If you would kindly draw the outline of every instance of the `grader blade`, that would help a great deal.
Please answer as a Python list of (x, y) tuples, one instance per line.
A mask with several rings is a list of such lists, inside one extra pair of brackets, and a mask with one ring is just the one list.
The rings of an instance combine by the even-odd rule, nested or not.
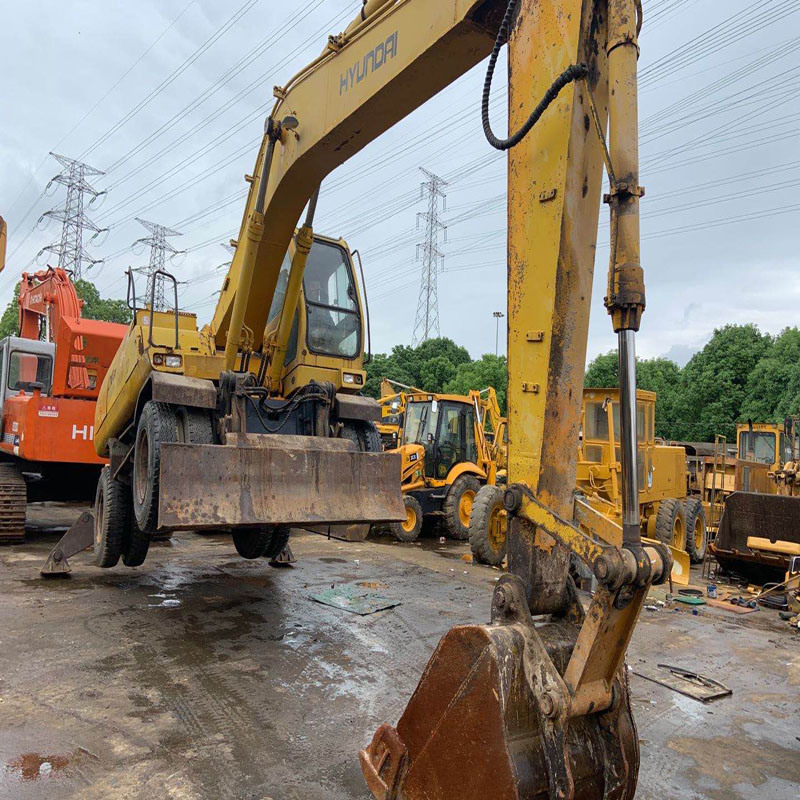
[(567, 719), (562, 709), (550, 704), (546, 692), (534, 692), (532, 674), (546, 672), (545, 651), (562, 673), (576, 642), (577, 627), (565, 622), (550, 622), (535, 626), (523, 624), (455, 627), (444, 637), (433, 656), (396, 728), (381, 725), (369, 746), (360, 753), (362, 772), (376, 800), (438, 800), (452, 797), (461, 800), (541, 800), (553, 798), (580, 800), (629, 800), (634, 796), (639, 763), (638, 743), (623, 666), (614, 683), (614, 704), (602, 713)]
[(199, 530), (279, 524), (301, 527), (328, 524), (346, 524), (388, 522), (406, 519), (400, 488), (400, 455), (392, 453), (368, 453), (357, 451), (351, 442), (340, 439), (279, 435), (229, 435), (225, 445), (163, 444), (162, 450), (159, 504), (159, 530)]

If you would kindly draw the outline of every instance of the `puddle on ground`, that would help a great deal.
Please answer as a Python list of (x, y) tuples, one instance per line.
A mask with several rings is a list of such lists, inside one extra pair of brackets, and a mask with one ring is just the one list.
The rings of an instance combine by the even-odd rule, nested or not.
[(152, 594), (147, 597), (157, 602), (149, 602), (147, 607), (154, 608), (173, 608), (180, 607), (182, 603), (181, 601), (173, 596), (161, 593), (157, 594)]
[(50, 776), (54, 773), (64, 770), (70, 763), (70, 758), (62, 755), (43, 755), (36, 753), (26, 753), (6, 765), (6, 771), (10, 773), (22, 781), (33, 781)]
[(319, 560), (324, 563), (349, 563), (347, 559), (340, 558), (336, 557), (321, 557)]

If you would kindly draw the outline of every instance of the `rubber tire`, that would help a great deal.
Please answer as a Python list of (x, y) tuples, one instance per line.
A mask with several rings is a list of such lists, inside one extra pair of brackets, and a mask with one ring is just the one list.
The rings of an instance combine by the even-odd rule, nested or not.
[(468, 474), (462, 474), (456, 478), (450, 487), (443, 503), (444, 520), (444, 528), (447, 536), (459, 540), (467, 540), (470, 534), (469, 525), (464, 525), (460, 519), (459, 508), (462, 496), (470, 490), (476, 497), (481, 485), (475, 476)]
[(131, 499), (129, 487), (111, 479), (109, 466), (104, 466), (101, 471), (96, 490), (94, 510), (94, 564), (102, 568), (111, 568), (117, 564), (121, 556), (129, 533), (131, 521)]
[(238, 554), (243, 558), (250, 560), (258, 559), (264, 555), (267, 548), (271, 543), (273, 534), (273, 526), (266, 526), (259, 529), (239, 529), (232, 532), (233, 543)]
[[(133, 459), (132, 482), (133, 509), (136, 522), (141, 532), (150, 536), (156, 532), (158, 520), (158, 506), (160, 475), (161, 447), (162, 443), (170, 443), (178, 441), (178, 429), (177, 414), (173, 407), (163, 403), (148, 401), (143, 408), (137, 427)], [(141, 464), (142, 457), (140, 449), (145, 436), (148, 441), (147, 464)], [(144, 480), (140, 498), (138, 482)]]
[(289, 542), (291, 531), (288, 525), (277, 525), (272, 528), (269, 542), (263, 553), (263, 557), (271, 560), (278, 557)]
[(140, 531), (134, 519), (131, 519), (131, 523), (129, 527), (129, 533), (122, 554), (122, 560), (125, 566), (132, 567), (137, 567), (143, 564), (148, 554), (151, 538)]
[[(688, 498), (685, 503), (686, 531), (686, 549), (689, 554), (691, 563), (696, 564), (702, 563), (705, 557), (708, 540), (708, 532), (706, 522), (705, 512), (701, 501), (697, 498)], [(702, 542), (699, 548), (696, 543), (694, 532), (695, 525), (698, 520), (702, 520), (702, 529), (703, 531)]]
[(415, 523), (413, 528), (407, 530), (403, 527), (403, 523), (396, 522), (390, 524), (389, 528), (391, 533), (398, 541), (407, 543), (415, 541), (419, 536), (423, 525), (423, 513), (421, 505), (418, 500), (409, 494), (403, 494), (403, 500), (407, 515), (411, 510), (415, 516)]
[[(656, 537), (661, 543), (675, 547), (682, 550), (686, 550), (686, 518), (684, 505), (682, 501), (675, 499), (667, 499), (660, 502), (657, 514), (655, 531)], [(678, 519), (683, 527), (683, 542), (673, 541), (674, 528)]]
[(498, 548), (493, 547), (489, 534), (494, 514), (500, 510), (504, 510), (504, 491), (502, 487), (487, 484), (481, 487), (473, 504), (469, 530), (471, 550), (475, 561), (492, 566), (501, 566), (507, 554), (507, 529), (502, 541), (502, 545)]
[(215, 444), (215, 439), (212, 418), (210, 412), (205, 410), (182, 407), (178, 407), (176, 411), (177, 427), (177, 441), (192, 444)]
[(346, 439), (352, 441), (361, 452), (374, 453), (383, 453), (383, 446), (381, 437), (375, 424), (371, 422), (355, 421), (347, 421), (343, 423), (340, 438)]

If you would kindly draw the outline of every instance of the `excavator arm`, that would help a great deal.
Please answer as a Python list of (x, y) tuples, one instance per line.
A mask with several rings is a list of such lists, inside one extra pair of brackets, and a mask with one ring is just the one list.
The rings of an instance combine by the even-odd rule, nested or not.
[(331, 37), (323, 53), (284, 86), (274, 89), (277, 99), (260, 147), (235, 254), (210, 326), (219, 348), (225, 348), (227, 367), (232, 370), (244, 331), (253, 332), (253, 349), (259, 348), (283, 258), (304, 207), (329, 173), (490, 54), (506, 1), (490, 0), (368, 0), (358, 18), (342, 35)]

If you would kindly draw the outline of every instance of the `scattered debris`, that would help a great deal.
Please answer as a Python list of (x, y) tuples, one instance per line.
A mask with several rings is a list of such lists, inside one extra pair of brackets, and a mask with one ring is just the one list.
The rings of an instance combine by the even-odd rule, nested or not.
[(378, 582), (359, 581), (340, 585), (336, 588), (327, 589), (311, 596), (312, 599), (320, 603), (336, 608), (363, 616), (371, 614), (400, 605), (401, 601), (391, 599), (371, 589), (372, 585), (383, 588), (387, 588)]
[(679, 693), (705, 703), (732, 695), (732, 690), (719, 682), (699, 674), (679, 667), (662, 664), (657, 664), (659, 672), (645, 671), (641, 668), (633, 669), (633, 673), (645, 679), (671, 689)]

